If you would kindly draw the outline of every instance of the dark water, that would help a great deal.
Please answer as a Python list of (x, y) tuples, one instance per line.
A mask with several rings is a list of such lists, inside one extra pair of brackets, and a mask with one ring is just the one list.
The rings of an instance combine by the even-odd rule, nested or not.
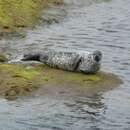
[[(130, 128), (130, 1), (128, 0), (67, 0), (67, 4), (59, 9), (68, 14), (62, 22), (58, 24), (54, 24), (47, 26), (38, 26), (36, 30), (29, 31), (27, 37), (22, 39), (10, 39), (12, 40), (2, 39), (0, 42), (0, 51), (7, 52), (13, 54), (13, 58), (17, 58), (24, 52), (34, 50), (41, 50), (46, 48), (72, 50), (83, 50), (92, 51), (98, 49), (102, 51), (104, 55), (102, 68), (103, 70), (112, 72), (120, 76), (124, 83), (118, 87), (112, 89), (108, 91), (103, 92), (102, 89), (95, 92), (78, 91), (72, 89), (66, 90), (63, 86), (59, 91), (56, 85), (54, 88), (49, 90), (49, 88), (44, 91), (39, 92), (26, 99), (20, 99), (17, 101), (9, 102), (3, 99), (0, 100), (0, 130), (129, 130)], [(57, 16), (62, 17), (60, 14)]]

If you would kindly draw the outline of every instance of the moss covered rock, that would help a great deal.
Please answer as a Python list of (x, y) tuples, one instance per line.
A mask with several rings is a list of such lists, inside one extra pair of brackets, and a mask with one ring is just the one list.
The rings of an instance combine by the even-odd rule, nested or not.
[(4, 62), (8, 61), (8, 59), (4, 54), (0, 54), (0, 62)]
[(60, 0), (0, 0), (0, 31), (3, 32), (14, 32), (19, 30), (17, 29), (20, 29), (24, 27), (29, 27), (35, 24), (35, 23), (38, 19), (40, 17), (40, 13), (42, 9), (42, 8), (46, 7), (51, 3), (61, 4), (64, 1)]
[(6, 96), (4, 97), (10, 100), (12, 100), (17, 98), (20, 96), (26, 95), (33, 91), (42, 86), (52, 86), (56, 85), (57, 86), (61, 86), (65, 84), (68, 86), (73, 85), (76, 87), (86, 88), (89, 87), (95, 87), (97, 86), (101, 88), (102, 86), (106, 86), (119, 85), (121, 82), (121, 80), (117, 77), (115, 75), (102, 72), (92, 75), (85, 75), (85, 74), (69, 72), (56, 69), (53, 69), (43, 65), (33, 64), (31, 66), (29, 65), (9, 64), (0, 64), (0, 91), (1, 95)]
[(41, 85), (42, 82), (42, 84), (47, 80), (43, 78), (45, 78), (40, 71), (36, 69), (31, 67), (27, 67), (22, 65), (4, 64), (0, 64), (0, 92), (8, 99), (15, 99), (20, 96), (23, 95), (28, 94), (26, 93), (31, 92), (35, 89)]

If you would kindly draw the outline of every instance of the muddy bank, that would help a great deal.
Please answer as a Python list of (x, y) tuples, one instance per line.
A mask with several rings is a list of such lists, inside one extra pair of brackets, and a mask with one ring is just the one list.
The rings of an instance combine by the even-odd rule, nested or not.
[[(107, 86), (107, 87), (111, 87), (119, 85), (121, 82), (121, 80), (116, 76), (112, 74), (109, 74), (104, 72), (100, 72), (95, 75), (85, 75), (80, 73), (76, 73), (59, 70), (50, 68), (44, 65), (41, 65), (33, 63), (29, 65), (13, 64), (0, 64), (0, 95), (5, 98), (11, 100), (17, 99), (19, 97), (27, 95), (35, 90), (36, 90), (41, 87), (48, 86), (46, 85), (53, 86), (63, 86), (65, 83), (67, 86), (74, 85), (76, 89), (77, 87), (80, 89), (86, 89), (90, 87), (96, 88), (100, 86), (100, 88)], [(111, 80), (111, 84), (110, 82)]]
[(27, 27), (31, 27), (35, 25), (37, 21), (41, 16), (41, 10), (42, 10), (47, 7), (51, 4), (57, 4), (55, 5), (63, 4), (63, 0), (30, 0), (0, 0), (0, 34), (3, 35), (4, 33), (17, 32), (21, 31), (23, 28)]

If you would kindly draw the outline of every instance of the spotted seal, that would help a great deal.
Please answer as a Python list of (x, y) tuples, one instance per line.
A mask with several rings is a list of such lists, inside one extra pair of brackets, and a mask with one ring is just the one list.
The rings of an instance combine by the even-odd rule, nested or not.
[(101, 51), (99, 51), (97, 50), (91, 53), (87, 52), (88, 53), (82, 52), (84, 53), (69, 52), (65, 52), (59, 51), (47, 50), (49, 51), (44, 51), (41, 53), (32, 53), (26, 54), (24, 55), (22, 60), (25, 61), (34, 60), (39, 61), (51, 67), (65, 70), (69, 71), (73, 71), (82, 72), (87, 74), (88, 73), (95, 73), (100, 70), (101, 64), (102, 55)]

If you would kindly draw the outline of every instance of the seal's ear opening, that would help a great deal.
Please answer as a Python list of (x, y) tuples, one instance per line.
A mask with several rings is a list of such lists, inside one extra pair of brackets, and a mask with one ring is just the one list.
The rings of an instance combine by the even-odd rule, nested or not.
[(93, 52), (93, 57), (96, 62), (100, 62), (102, 58), (102, 53), (99, 51), (97, 50)]

